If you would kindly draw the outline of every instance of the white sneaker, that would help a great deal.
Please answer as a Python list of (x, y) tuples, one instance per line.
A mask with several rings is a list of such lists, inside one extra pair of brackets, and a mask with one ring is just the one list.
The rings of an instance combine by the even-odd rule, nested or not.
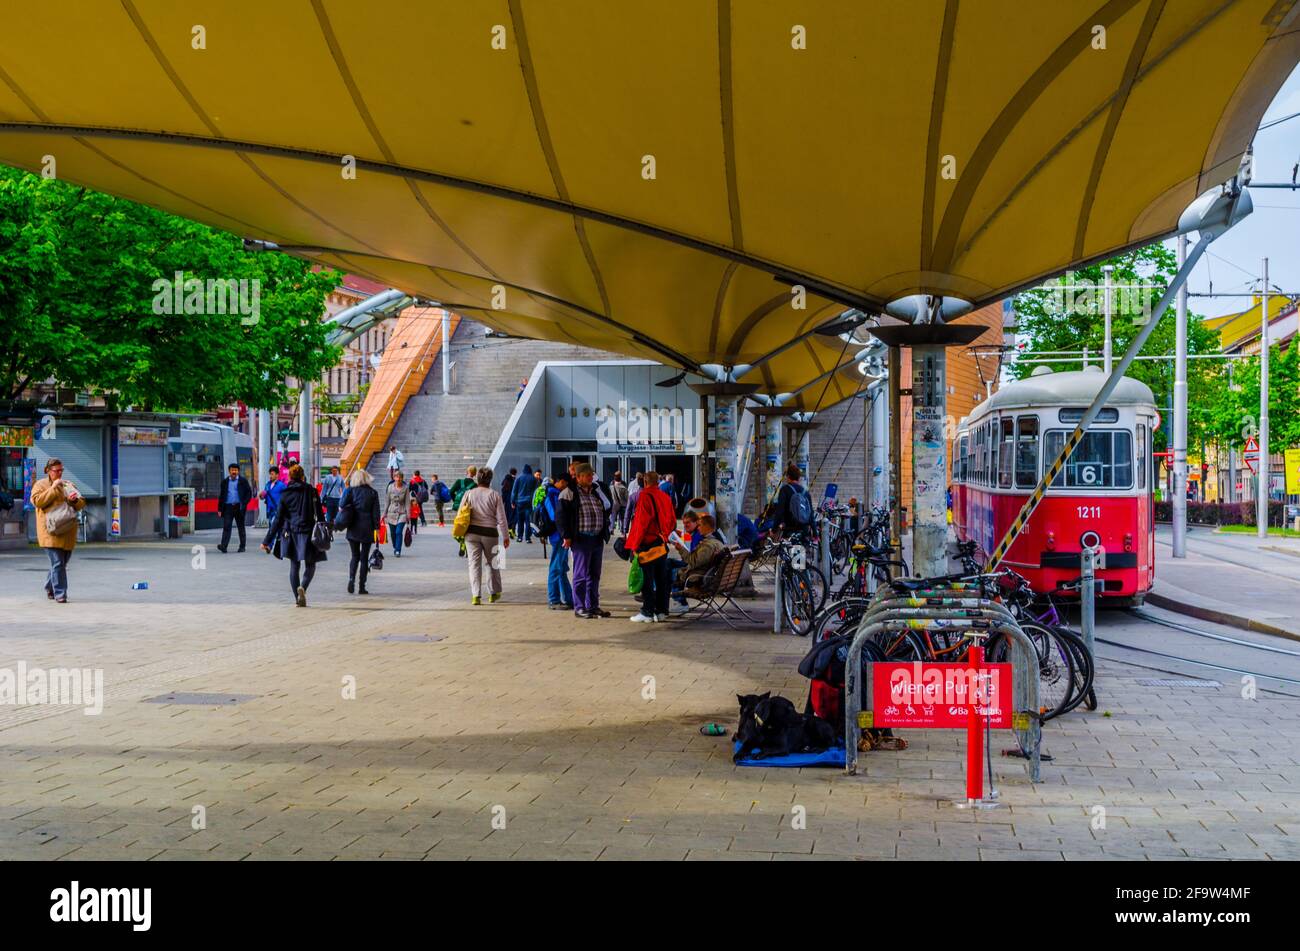
[(644, 615), (646, 614), (638, 613), (630, 617), (629, 621), (640, 623), (649, 623), (654, 621), (654, 617)]
[(665, 614), (656, 614), (653, 619), (656, 622), (666, 622), (671, 619), (669, 615)]
[(670, 605), (669, 616), (679, 616), (687, 614), (690, 612), (689, 606), (675, 603)]

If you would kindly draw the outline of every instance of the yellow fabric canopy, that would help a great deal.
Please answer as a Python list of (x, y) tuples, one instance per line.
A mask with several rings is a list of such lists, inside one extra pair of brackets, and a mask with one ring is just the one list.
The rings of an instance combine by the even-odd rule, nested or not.
[[(272, 0), (108, 0), (31, 6), (0, 31), (0, 161), (38, 171), (54, 156), (58, 176), (208, 222), (469, 312), (506, 331), (577, 342), (680, 365), (752, 363), (850, 306), (876, 312), (886, 300), (916, 292), (954, 295), (982, 305), (1075, 264), (1164, 236), (1195, 195), (1232, 176), (1265, 108), (1300, 56), (1297, 0), (910, 0), (893, 4), (831, 0), (608, 0)], [(837, 364), (841, 341), (813, 335), (744, 377), (770, 391), (795, 391)], [(858, 380), (849, 372), (835, 375), (827, 402), (852, 394)]]

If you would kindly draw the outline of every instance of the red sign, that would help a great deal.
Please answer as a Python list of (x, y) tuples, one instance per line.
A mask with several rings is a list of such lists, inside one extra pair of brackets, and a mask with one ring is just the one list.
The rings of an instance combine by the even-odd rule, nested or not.
[(985, 663), (973, 666), (965, 663), (890, 663), (873, 664), (873, 726), (880, 728), (968, 728), (972, 706), (981, 718), (988, 718), (991, 728), (1012, 728), (1012, 665), (1008, 663)]
[(1254, 436), (1248, 437), (1243, 455), (1243, 460), (1252, 473), (1256, 471), (1256, 464), (1259, 458), (1259, 445)]

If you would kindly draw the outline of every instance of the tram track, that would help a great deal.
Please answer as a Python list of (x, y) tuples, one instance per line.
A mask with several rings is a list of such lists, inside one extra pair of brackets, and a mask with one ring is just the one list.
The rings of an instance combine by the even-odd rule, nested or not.
[[(1287, 687), (1300, 688), (1300, 679), (1229, 664), (1216, 662), (1108, 638), (1095, 637), (1096, 644), (1215, 671), (1252, 677)], [(1159, 617), (1138, 609), (1128, 609), (1127, 614), (1137, 620), (1173, 629), (1187, 635), (1210, 640), (1237, 648), (1269, 654), (1300, 658), (1300, 651), (1293, 650), (1195, 628), (1185, 624)], [(1295, 695), (1285, 691), (1267, 690), (1290, 697)], [(1167, 668), (1151, 668), (1165, 670), (1170, 673), (1181, 673)]]

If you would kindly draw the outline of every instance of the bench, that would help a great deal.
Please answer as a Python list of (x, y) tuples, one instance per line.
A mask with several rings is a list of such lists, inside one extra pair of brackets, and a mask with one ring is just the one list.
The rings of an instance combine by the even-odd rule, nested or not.
[(735, 630), (736, 625), (726, 611), (729, 606), (733, 607), (746, 619), (752, 623), (760, 623), (750, 615), (734, 599), (735, 592), (742, 579), (751, 554), (750, 549), (729, 549), (719, 555), (717, 560), (698, 585), (683, 591), (685, 597), (696, 602), (688, 614), (678, 616), (678, 620), (688, 618), (700, 620), (716, 615)]

